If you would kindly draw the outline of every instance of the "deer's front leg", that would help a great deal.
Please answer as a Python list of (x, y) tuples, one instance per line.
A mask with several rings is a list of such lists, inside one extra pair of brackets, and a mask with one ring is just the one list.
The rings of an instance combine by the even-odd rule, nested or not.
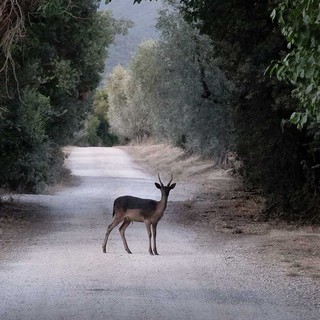
[(146, 223), (145, 221), (145, 223), (147, 230), (149, 241), (149, 251), (150, 255), (153, 255), (153, 253), (151, 245), (151, 236), (152, 238), (151, 229), (151, 223), (147, 221)]
[(158, 254), (156, 246), (156, 239), (157, 227), (157, 223), (153, 224), (152, 225), (153, 241), (153, 251), (154, 255), (158, 255)]
[(106, 247), (108, 239), (109, 236), (111, 232), (122, 220), (122, 218), (119, 218), (115, 217), (114, 221), (108, 226), (107, 231), (105, 235), (105, 238), (102, 245), (103, 253), (106, 253)]

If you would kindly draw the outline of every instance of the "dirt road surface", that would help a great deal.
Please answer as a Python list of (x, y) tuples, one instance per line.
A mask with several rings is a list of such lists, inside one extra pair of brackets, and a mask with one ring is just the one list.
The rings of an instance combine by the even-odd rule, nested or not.
[(283, 320), (320, 320), (320, 296), (318, 282), (307, 278), (287, 278), (276, 266), (256, 258), (253, 242), (255, 238), (240, 241), (230, 240), (228, 236), (208, 231), (205, 227), (194, 227), (189, 224), (179, 223), (171, 209), (176, 201), (189, 200), (197, 187), (180, 182), (170, 195), (167, 211), (158, 226), (158, 249), (160, 256), (150, 256), (147, 250), (148, 244), (145, 226), (140, 223), (135, 223), (127, 229), (127, 240), (133, 255), (125, 253), (117, 228), (112, 232), (107, 247), (107, 254), (103, 254), (101, 246), (107, 225), (112, 221), (112, 204), (115, 197), (126, 194), (148, 198), (159, 199), (159, 192), (154, 186), (155, 177), (150, 177), (131, 160), (123, 150), (115, 148), (73, 148), (67, 163), (77, 178), (77, 185), (63, 190), (53, 195), (20, 195), (18, 201), (40, 205), (43, 221), (38, 231), (21, 238), (0, 263), (0, 320), (63, 319), (152, 319), (156, 320), (217, 319), (258, 320), (262, 319)]

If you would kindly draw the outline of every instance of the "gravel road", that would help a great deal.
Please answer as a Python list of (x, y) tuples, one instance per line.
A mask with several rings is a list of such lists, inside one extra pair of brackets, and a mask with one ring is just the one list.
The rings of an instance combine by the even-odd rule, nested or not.
[(103, 254), (101, 246), (107, 226), (112, 220), (112, 205), (115, 197), (127, 194), (141, 197), (159, 199), (159, 190), (154, 187), (155, 177), (150, 177), (133, 162), (124, 151), (116, 148), (72, 148), (68, 163), (74, 175), (78, 177), (78, 185), (61, 191), (53, 195), (19, 195), (20, 202), (30, 202), (41, 205), (48, 222), (44, 228), (48, 232), (41, 232), (27, 241), (23, 241), (6, 260), (0, 262), (0, 320), (69, 319), (82, 320), (89, 319), (151, 319), (158, 320), (217, 319), (258, 320), (262, 319), (283, 320), (320, 320), (319, 301), (320, 294), (316, 283), (309, 279), (298, 279), (287, 277), (275, 267), (256, 258), (250, 239), (245, 242), (228, 241), (224, 236), (182, 223), (177, 223), (169, 213), (175, 201), (189, 200), (195, 187), (178, 182), (177, 186), (170, 195), (167, 211), (158, 226), (158, 256), (149, 256), (147, 235), (144, 224), (135, 223), (127, 229), (126, 235), (132, 255), (126, 254), (117, 228), (111, 233), (107, 248), (107, 254)]

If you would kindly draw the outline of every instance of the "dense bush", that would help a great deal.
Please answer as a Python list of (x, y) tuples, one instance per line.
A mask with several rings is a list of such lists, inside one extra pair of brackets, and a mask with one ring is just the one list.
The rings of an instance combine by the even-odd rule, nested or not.
[[(215, 46), (215, 54), (222, 69), (230, 79), (234, 81), (239, 92), (239, 97), (232, 109), (231, 115), (235, 123), (237, 152), (243, 161), (243, 172), (247, 185), (252, 185), (261, 189), (267, 196), (271, 207), (279, 214), (289, 217), (298, 217), (305, 218), (311, 215), (318, 214), (319, 206), (319, 174), (310, 171), (319, 163), (319, 154), (309, 152), (308, 145), (313, 142), (313, 137), (307, 134), (305, 130), (298, 131), (295, 127), (289, 125), (281, 126), (282, 120), (290, 118), (291, 114), (300, 108), (298, 101), (291, 96), (292, 85), (279, 82), (275, 77), (270, 77), (264, 73), (273, 61), (281, 60), (288, 50), (286, 41), (282, 36), (280, 30), (272, 21), (270, 17), (272, 11), (280, 1), (227, 0), (199, 1), (181, 0), (183, 10), (189, 21), (193, 21), (204, 33), (209, 35)], [(291, 16), (296, 18), (304, 13), (298, 10)], [(284, 1), (289, 5), (289, 1)]]
[(93, 105), (93, 109), (92, 113), (88, 115), (85, 125), (85, 132), (83, 137), (81, 143), (85, 145), (96, 146), (112, 146), (118, 142), (117, 136), (111, 133), (107, 115), (109, 107), (107, 91), (106, 89), (97, 89), (94, 96)]
[(124, 32), (126, 28), (108, 13), (96, 12), (100, 2), (96, 0), (83, 0), (75, 2), (67, 0), (19, 1), (5, 1), (0, 4), (0, 8), (3, 15), (3, 22), (0, 28), (1, 43), (0, 60), (0, 82), (5, 85), (0, 87), (0, 185), (15, 189), (22, 189), (28, 191), (41, 191), (44, 185), (55, 181), (62, 170), (64, 157), (60, 147), (73, 140), (73, 133), (81, 127), (92, 104), (90, 96), (100, 80), (100, 74), (103, 70), (107, 46), (112, 42), (116, 32)]

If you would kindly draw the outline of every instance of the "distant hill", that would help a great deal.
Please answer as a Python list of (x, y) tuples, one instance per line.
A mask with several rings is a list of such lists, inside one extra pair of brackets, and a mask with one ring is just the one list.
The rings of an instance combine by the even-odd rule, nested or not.
[(143, 40), (150, 39), (158, 39), (158, 34), (155, 27), (157, 14), (157, 11), (164, 7), (161, 0), (155, 1), (143, 1), (139, 4), (133, 4), (133, 0), (114, 0), (106, 5), (103, 0), (101, 1), (100, 10), (111, 10), (115, 18), (121, 19), (119, 18), (129, 19), (134, 22), (134, 27), (129, 30), (128, 35), (124, 36), (117, 36), (114, 44), (108, 50), (108, 56), (105, 67), (104, 78), (107, 78), (114, 67), (119, 64), (126, 66), (130, 60), (131, 56), (135, 53), (138, 46)]

